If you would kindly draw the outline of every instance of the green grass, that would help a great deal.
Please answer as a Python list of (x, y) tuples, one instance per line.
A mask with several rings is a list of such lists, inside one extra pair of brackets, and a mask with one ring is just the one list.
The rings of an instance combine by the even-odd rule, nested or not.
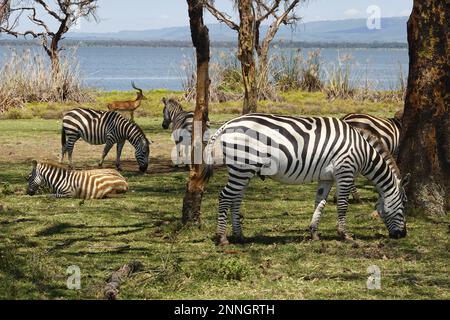
[[(402, 107), (401, 102), (388, 102), (384, 101), (378, 102), (364, 101), (360, 101), (349, 99), (336, 99), (331, 101), (321, 92), (312, 93), (306, 92), (293, 91), (280, 93), (282, 100), (278, 102), (268, 101), (261, 101), (259, 105), (259, 111), (269, 113), (289, 114), (342, 115), (352, 112), (366, 112), (378, 115), (387, 115), (391, 116)], [(130, 100), (136, 97), (135, 92), (128, 92), (114, 91), (112, 92), (98, 92), (96, 101), (91, 103), (29, 103), (20, 109), (12, 109), (0, 115), (0, 119), (30, 119), (34, 118), (45, 119), (61, 119), (62, 113), (75, 107), (88, 107), (106, 110), (107, 103), (118, 100)], [(141, 107), (135, 111), (136, 117), (149, 117), (162, 116), (163, 105), (161, 101), (163, 97), (174, 98), (179, 99), (186, 110), (193, 110), (193, 104), (184, 101), (182, 92), (161, 89), (143, 92), (147, 99), (143, 101)], [(231, 101), (223, 103), (210, 103), (210, 113), (217, 115), (220, 119), (220, 115), (237, 115), (241, 113), (242, 109), (242, 101)]]
[[(271, 181), (252, 180), (242, 206), (244, 232), (249, 241), (246, 245), (233, 244), (224, 248), (216, 247), (213, 241), (219, 192), (226, 182), (226, 173), (222, 168), (217, 170), (205, 193), (201, 227), (183, 227), (179, 221), (187, 171), (172, 168), (169, 161), (171, 146), (169, 132), (161, 129), (161, 119), (155, 104), (154, 116), (135, 119), (153, 141), (149, 174), (138, 175), (132, 149), (128, 145), (123, 157), (127, 170), (124, 174), (129, 182), (131, 190), (124, 197), (93, 201), (81, 201), (77, 199), (54, 199), (42, 194), (32, 197), (25, 195), (26, 177), (31, 169), (30, 159), (56, 159), (60, 148), (59, 139), (60, 122), (56, 120), (0, 120), (0, 299), (53, 299), (102, 298), (102, 290), (109, 275), (124, 264), (134, 260), (142, 261), (144, 268), (126, 281), (120, 288), (119, 299), (388, 299), (450, 299), (449, 260), (449, 218), (407, 217), (408, 237), (398, 240), (389, 240), (384, 223), (369, 216), (377, 199), (372, 187), (362, 178), (358, 184), (364, 204), (350, 204), (348, 215), (348, 229), (357, 237), (355, 242), (339, 241), (336, 231), (336, 209), (331, 203), (326, 207), (320, 227), (322, 241), (310, 241), (307, 229), (313, 210), (315, 184), (288, 186)], [(95, 166), (103, 148), (80, 142), (75, 147), (74, 160), (78, 167)], [(381, 270), (381, 290), (366, 289), (367, 267), (377, 265)], [(81, 268), (81, 290), (68, 290), (66, 270), (72, 264)], [(321, 98), (312, 94), (286, 96), (287, 102), (299, 98), (305, 105)], [(216, 126), (234, 115), (212, 112), (211, 119)], [(389, 106), (377, 112), (391, 115), (397, 106)], [(115, 152), (108, 157), (107, 165), (111, 167)], [(156, 105), (160, 93), (150, 98)]]

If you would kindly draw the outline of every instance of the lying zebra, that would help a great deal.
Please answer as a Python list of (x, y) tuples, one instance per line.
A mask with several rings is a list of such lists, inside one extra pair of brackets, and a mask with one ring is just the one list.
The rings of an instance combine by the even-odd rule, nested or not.
[(77, 108), (66, 113), (63, 118), (61, 142), (62, 144), (62, 154), (60, 162), (63, 162), (65, 153), (68, 152), (69, 165), (72, 169), (72, 155), (74, 146), (77, 140), (81, 138), (85, 141), (91, 144), (97, 145), (106, 144), (99, 165), (101, 167), (108, 153), (115, 143), (117, 146), (116, 169), (121, 170), (120, 158), (124, 145), (127, 140), (135, 147), (135, 156), (141, 172), (145, 172), (148, 167), (150, 142), (146, 137), (141, 128), (135, 123), (127, 119), (118, 113), (113, 111), (100, 111), (91, 109)]
[[(180, 164), (190, 164), (191, 160), (190, 158), (191, 142), (193, 119), (194, 113), (192, 112), (184, 111), (180, 103), (176, 100), (163, 98), (162, 101), (164, 105), (163, 114), (164, 119), (162, 125), (163, 129), (168, 129), (172, 122), (172, 137), (176, 146), (176, 154), (172, 158), (176, 167)], [(207, 130), (203, 141), (207, 141), (209, 137), (209, 119), (207, 125)]]
[[(395, 160), (398, 154), (400, 137), (402, 125), (401, 120), (403, 115), (402, 112), (397, 112), (394, 118), (384, 118), (366, 114), (352, 113), (348, 114), (341, 118), (341, 119), (357, 129), (361, 129), (369, 131), (373, 135), (379, 138), (387, 149), (393, 156)], [(360, 203), (361, 201), (359, 194), (355, 186), (354, 185), (351, 192), (355, 202)], [(336, 204), (336, 195), (333, 200)]]
[(306, 182), (318, 181), (314, 213), (311, 221), (310, 228), (313, 239), (319, 239), (318, 228), (320, 217), (332, 185), (336, 181), (337, 191), (338, 233), (342, 238), (351, 239), (346, 227), (346, 214), (348, 206), (348, 198), (356, 176), (360, 173), (374, 183), (380, 196), (377, 206), (391, 238), (406, 237), (406, 226), (404, 210), (406, 199), (403, 187), (407, 180), (402, 180), (398, 169), (390, 153), (386, 151), (382, 144), (367, 131), (358, 131), (345, 122), (335, 118), (323, 117), (294, 117), (263, 114), (248, 114), (232, 120), (223, 125), (210, 139), (205, 150), (205, 154), (207, 165), (202, 174), (202, 183), (205, 185), (212, 173), (213, 152), (217, 139), (221, 142), (223, 155), (228, 171), (228, 182), (221, 192), (219, 198), (219, 209), (217, 229), (217, 240), (220, 245), (228, 244), (226, 233), (227, 214), (231, 209), (233, 234), (239, 240), (243, 240), (240, 209), (244, 193), (251, 179), (256, 175), (269, 177), (282, 183), (291, 184), (300, 184)]
[(75, 170), (70, 170), (60, 165), (44, 162), (38, 162), (34, 160), (32, 163), (33, 167), (32, 171), (28, 178), (29, 184), (27, 194), (33, 196), (40, 187), (46, 186), (52, 189), (53, 195), (58, 198), (69, 197), (85, 199), (101, 199), (111, 195), (124, 193), (128, 191), (128, 185), (125, 179), (120, 173), (113, 169)]

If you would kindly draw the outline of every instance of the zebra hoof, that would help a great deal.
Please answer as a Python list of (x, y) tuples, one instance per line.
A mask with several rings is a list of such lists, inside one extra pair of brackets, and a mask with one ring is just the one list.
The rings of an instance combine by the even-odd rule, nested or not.
[(229, 242), (226, 236), (224, 235), (216, 235), (216, 245), (221, 246), (225, 246), (229, 245)]
[(342, 232), (338, 232), (338, 233), (341, 238), (341, 240), (346, 241), (354, 241), (354, 238), (350, 234)]
[(320, 235), (318, 231), (311, 231), (311, 240), (315, 241), (319, 241), (320, 239)]
[(245, 237), (241, 234), (242, 235), (233, 235), (232, 239), (233, 243), (241, 244), (245, 244), (246, 242), (246, 241)]

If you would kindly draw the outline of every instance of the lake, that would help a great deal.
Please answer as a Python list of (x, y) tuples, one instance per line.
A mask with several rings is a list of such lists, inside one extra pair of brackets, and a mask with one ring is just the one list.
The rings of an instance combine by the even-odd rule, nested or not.
[[(86, 85), (106, 91), (121, 90), (131, 90), (130, 81), (135, 81), (138, 86), (147, 89), (158, 89), (163, 88), (173, 90), (182, 90), (182, 78), (185, 73), (184, 68), (188, 61), (193, 61), (194, 50), (190, 48), (121, 47), (79, 47), (74, 53), (69, 49), (66, 53), (75, 54), (78, 59), (82, 75)], [(367, 81), (373, 89), (386, 90), (398, 88), (400, 68), (403, 72), (406, 80), (408, 67), (408, 49), (321, 49), (322, 71), (322, 76), (325, 80), (333, 68), (337, 63), (338, 57), (351, 56), (351, 78), (356, 85), (363, 85)], [(0, 46), (0, 65), (4, 64), (7, 57), (13, 51), (31, 50), (25, 47), (15, 47), (15, 48)], [(217, 61), (220, 52), (224, 52), (228, 56), (233, 56), (233, 50), (226, 48), (212, 48), (212, 61)], [(273, 49), (271, 54), (296, 54), (297, 49)], [(305, 57), (312, 49), (304, 49), (300, 51)], [(37, 46), (30, 49), (40, 51)]]

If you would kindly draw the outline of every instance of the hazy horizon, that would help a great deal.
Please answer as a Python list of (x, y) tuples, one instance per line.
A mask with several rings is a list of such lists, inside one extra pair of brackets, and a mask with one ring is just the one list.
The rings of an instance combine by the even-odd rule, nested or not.
[[(163, 1), (131, 0), (127, 1), (125, 6), (123, 0), (98, 0), (99, 8), (97, 12), (99, 23), (83, 20), (70, 32), (95, 33), (108, 33), (132, 30), (132, 31), (153, 30), (174, 27), (183, 27), (189, 25), (186, 0), (167, 0)], [(350, 19), (367, 19), (370, 15), (367, 11), (369, 7), (375, 5), (380, 9), (381, 17), (398, 17), (410, 15), (413, 0), (363, 0), (317, 1), (306, 0), (299, 5), (295, 11), (298, 16), (302, 17), (302, 23)], [(236, 13), (230, 0), (216, 0), (215, 3), (218, 9), (227, 13), (236, 21)], [(205, 24), (217, 23), (216, 19), (205, 10)], [(55, 27), (53, 18), (43, 14), (41, 18), (51, 27)], [(25, 30), (31, 25), (24, 19), (19, 29)]]

